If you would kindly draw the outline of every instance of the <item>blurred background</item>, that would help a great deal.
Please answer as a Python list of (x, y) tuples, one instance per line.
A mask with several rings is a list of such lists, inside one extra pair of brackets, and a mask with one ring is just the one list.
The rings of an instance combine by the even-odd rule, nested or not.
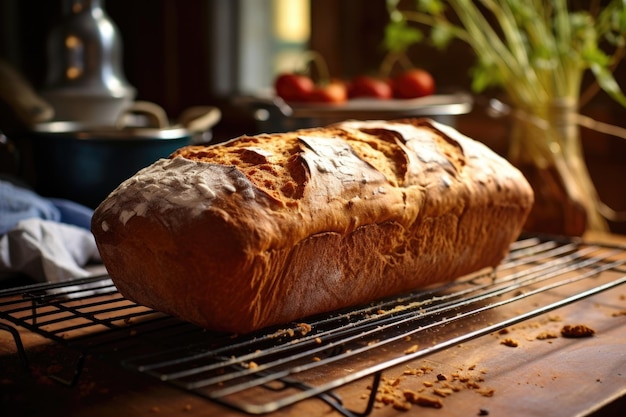
[[(215, 106), (221, 110), (221, 120), (212, 128), (212, 142), (219, 142), (239, 135), (259, 133), (259, 125), (251, 113), (237, 104), (236, 98), (269, 90), (277, 73), (291, 69), (296, 56), (306, 50), (315, 50), (324, 56), (333, 77), (347, 79), (359, 74), (375, 73), (385, 55), (382, 45), (383, 33), (388, 17), (384, 0), (107, 0), (99, 2), (118, 29), (122, 44), (122, 69), (127, 82), (136, 89), (136, 99), (158, 103), (170, 119), (176, 119), (190, 106)], [(1, 0), (0, 5), (0, 58), (11, 65), (38, 91), (43, 88), (49, 66), (45, 43), (53, 28), (61, 21), (65, 9), (63, 0)], [(583, 129), (582, 134), (588, 165), (602, 199), (617, 210), (626, 210), (626, 141)], [(469, 69), (473, 61), (473, 53), (462, 44), (454, 44), (443, 53), (423, 44), (410, 50), (413, 64), (431, 72), (435, 78), (438, 91), (470, 91)], [(476, 98), (470, 113), (455, 116), (454, 125), (464, 133), (487, 144), (499, 153), (506, 152), (508, 120), (490, 118), (485, 110), (485, 101), (492, 94), (497, 97), (498, 91), (488, 91)], [(582, 109), (582, 113), (600, 121), (620, 126), (626, 126), (626, 110), (601, 93)], [(7, 103), (0, 103), (0, 130), (10, 132), (15, 123), (15, 114)], [(625, 86), (626, 70), (623, 66), (615, 72), (618, 82)], [(626, 233), (626, 224), (611, 223), (612, 232)], [(8, 162), (0, 160), (6, 168)]]

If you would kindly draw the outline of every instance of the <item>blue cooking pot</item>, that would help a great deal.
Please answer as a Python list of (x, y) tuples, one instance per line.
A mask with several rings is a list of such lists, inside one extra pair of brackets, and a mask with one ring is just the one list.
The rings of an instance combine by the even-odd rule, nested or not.
[(207, 142), (210, 138), (210, 126), (219, 120), (215, 109), (211, 107), (212, 117), (190, 129), (187, 125), (178, 125), (162, 128), (141, 127), (131, 128), (86, 128), (74, 122), (52, 122), (35, 125), (33, 129), (15, 139), (19, 155), (21, 176), (42, 196), (62, 198), (74, 201), (93, 208), (97, 207), (119, 184), (158, 159), (166, 157), (179, 148), (192, 143)]

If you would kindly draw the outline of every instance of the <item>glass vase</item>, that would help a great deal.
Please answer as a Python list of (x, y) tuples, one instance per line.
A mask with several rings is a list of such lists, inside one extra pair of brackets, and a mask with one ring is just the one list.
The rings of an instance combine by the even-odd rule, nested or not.
[(599, 211), (599, 198), (586, 165), (580, 135), (580, 128), (576, 121), (578, 106), (577, 100), (569, 98), (562, 98), (553, 101), (547, 105), (525, 108), (518, 108), (515, 112), (511, 129), (508, 156), (511, 163), (519, 168), (529, 181), (535, 192), (535, 203), (524, 228), (533, 232), (572, 236), (580, 236), (589, 231), (608, 231), (608, 224)]

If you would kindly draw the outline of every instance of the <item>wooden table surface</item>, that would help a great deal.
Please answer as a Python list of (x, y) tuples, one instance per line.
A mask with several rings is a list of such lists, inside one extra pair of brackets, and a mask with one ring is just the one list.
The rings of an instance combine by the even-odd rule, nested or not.
[[(378, 402), (371, 416), (466, 416), (479, 415), (502, 416), (545, 416), (622, 415), (626, 405), (626, 286), (615, 288), (512, 327), (507, 334), (490, 334), (384, 372), (385, 381), (397, 380), (393, 390), (416, 389), (438, 383), (436, 375), (469, 375), (480, 383), (481, 389), (463, 389), (449, 393), (442, 400), (443, 407), (439, 409), (415, 406), (409, 411), (396, 410), (393, 406)], [(18, 328), (27, 353), (29, 369), (24, 368), (16, 352), (16, 346), (9, 332), (0, 329), (0, 416), (214, 416), (238, 416), (242, 414), (142, 375), (135, 374), (92, 357), (87, 357), (84, 369), (76, 386), (69, 387), (52, 380), (51, 375), (71, 377), (67, 364), (76, 363), (79, 354), (71, 349), (56, 344), (24, 329)], [(341, 415), (319, 400), (308, 400), (278, 411), (271, 416), (337, 416)], [(537, 331), (557, 330), (565, 323), (583, 323), (596, 331), (594, 337), (577, 339), (559, 337), (547, 340), (536, 339)], [(338, 391), (349, 409), (359, 411), (365, 408), (368, 381), (362, 380), (343, 388)], [(600, 240), (626, 244), (626, 236), (601, 236)], [(404, 375), (406, 368), (428, 370), (426, 375)], [(505, 337), (519, 342), (516, 348), (501, 343)]]

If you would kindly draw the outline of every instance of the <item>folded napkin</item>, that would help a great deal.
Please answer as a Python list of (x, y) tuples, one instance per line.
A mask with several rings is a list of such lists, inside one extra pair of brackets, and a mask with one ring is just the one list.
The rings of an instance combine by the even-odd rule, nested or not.
[(94, 238), (89, 229), (92, 213), (91, 209), (67, 200), (43, 198), (31, 190), (11, 181), (0, 179), (0, 278), (18, 274), (23, 274), (40, 282), (58, 282), (92, 275), (84, 267), (91, 262), (99, 262), (100, 258)]
[(59, 282), (92, 275), (89, 271), (82, 268), (90, 262), (96, 262), (100, 260), (99, 254), (92, 234), (83, 228), (53, 221), (36, 218), (30, 218), (19, 222), (14, 228), (0, 238), (0, 272), (8, 276), (9, 273), (19, 273), (24, 274), (40, 282)]

